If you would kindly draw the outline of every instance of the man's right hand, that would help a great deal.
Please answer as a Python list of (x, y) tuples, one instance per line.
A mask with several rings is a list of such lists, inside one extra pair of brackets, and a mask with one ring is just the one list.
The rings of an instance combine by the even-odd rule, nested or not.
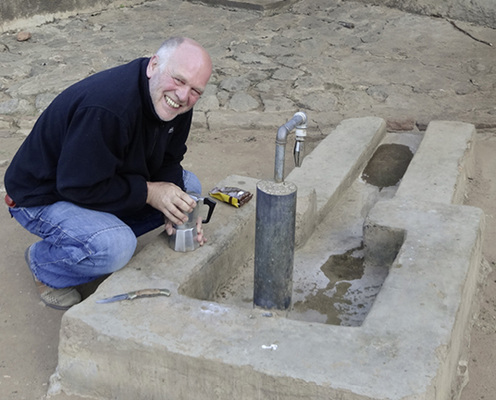
[(174, 184), (169, 182), (147, 182), (148, 193), (146, 202), (157, 210), (161, 211), (168, 220), (177, 225), (185, 223), (188, 219), (187, 213), (191, 212), (196, 205), (196, 202), (185, 192), (181, 188)]
[[(197, 232), (196, 241), (198, 241), (199, 245), (202, 246), (207, 242), (207, 239), (204, 235), (204, 233), (202, 225), (202, 218), (203, 217), (199, 216), (196, 222), (196, 226)], [(165, 218), (165, 229), (166, 233), (170, 236), (176, 233), (176, 229), (170, 221)]]

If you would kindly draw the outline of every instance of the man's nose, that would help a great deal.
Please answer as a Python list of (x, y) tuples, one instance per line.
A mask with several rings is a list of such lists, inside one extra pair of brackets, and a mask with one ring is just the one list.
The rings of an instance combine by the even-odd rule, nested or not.
[(184, 102), (185, 101), (187, 100), (191, 92), (191, 88), (190, 88), (187, 86), (182, 86), (176, 90), (176, 94), (177, 94), (179, 100)]

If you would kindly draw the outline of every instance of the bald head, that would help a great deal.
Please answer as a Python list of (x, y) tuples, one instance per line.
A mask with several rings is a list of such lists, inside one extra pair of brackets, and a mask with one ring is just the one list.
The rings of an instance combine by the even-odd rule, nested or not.
[(197, 52), (204, 62), (208, 66), (212, 69), (212, 64), (210, 56), (200, 43), (190, 38), (184, 37), (171, 37), (163, 42), (160, 47), (155, 54), (160, 58), (159, 67), (162, 68), (165, 66), (172, 55), (178, 48), (183, 47), (183, 50), (188, 49), (191, 51)]

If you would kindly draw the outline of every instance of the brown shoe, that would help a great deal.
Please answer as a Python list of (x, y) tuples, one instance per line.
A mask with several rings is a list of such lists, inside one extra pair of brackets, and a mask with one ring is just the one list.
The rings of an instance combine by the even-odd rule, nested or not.
[[(58, 289), (52, 288), (44, 284), (36, 278), (33, 273), (33, 278), (42, 301), (48, 306), (55, 309), (66, 310), (81, 301), (81, 295), (74, 287), (70, 287)], [(30, 254), (29, 256), (30, 247), (28, 247), (25, 253), (25, 259), (29, 267), (30, 265)]]

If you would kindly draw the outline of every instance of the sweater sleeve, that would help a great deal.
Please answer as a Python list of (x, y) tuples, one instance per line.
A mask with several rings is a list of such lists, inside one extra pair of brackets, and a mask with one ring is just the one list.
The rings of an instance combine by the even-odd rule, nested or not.
[(146, 203), (147, 194), (146, 177), (122, 169), (123, 162), (130, 139), (129, 127), (117, 116), (101, 108), (95, 107), (79, 109), (70, 123), (64, 142), (57, 168), (56, 188), (62, 197), (77, 204), (97, 210), (115, 213), (120, 213), (143, 207)]

